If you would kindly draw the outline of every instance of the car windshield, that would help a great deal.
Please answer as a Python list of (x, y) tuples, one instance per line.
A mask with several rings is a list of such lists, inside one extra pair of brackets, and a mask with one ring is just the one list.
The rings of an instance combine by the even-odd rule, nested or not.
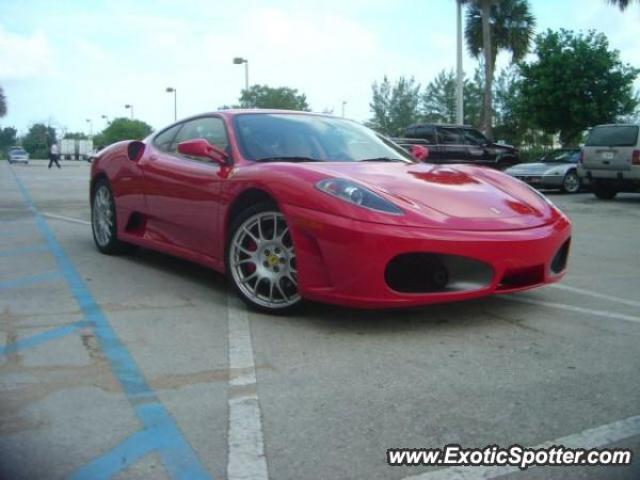
[(639, 127), (631, 125), (614, 125), (608, 126), (596, 127), (592, 129), (588, 137), (585, 145), (588, 146), (635, 146), (637, 142)]
[(372, 161), (394, 161), (410, 163), (414, 161), (408, 152), (372, 130), (353, 121), (321, 115), (277, 113), (238, 114), (233, 120), (240, 149), (245, 158), (254, 161), (274, 160), (279, 161), (336, 161), (341, 162)]
[(541, 161), (545, 163), (570, 162), (576, 163), (578, 158), (577, 154), (580, 151), (572, 150), (557, 150), (549, 153), (542, 157)]
[(10, 153), (15, 154), (26, 154), (26, 152), (24, 149), (20, 148), (12, 148), (10, 151)]

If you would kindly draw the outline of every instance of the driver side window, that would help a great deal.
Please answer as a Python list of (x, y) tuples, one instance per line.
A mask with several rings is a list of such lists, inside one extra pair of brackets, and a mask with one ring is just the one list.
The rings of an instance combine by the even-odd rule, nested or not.
[(177, 147), (178, 143), (189, 140), (198, 139), (202, 139), (206, 140), (212, 145), (214, 145), (226, 151), (228, 146), (228, 141), (223, 119), (216, 117), (202, 117), (184, 123), (174, 140), (172, 146), (172, 151), (177, 154)]

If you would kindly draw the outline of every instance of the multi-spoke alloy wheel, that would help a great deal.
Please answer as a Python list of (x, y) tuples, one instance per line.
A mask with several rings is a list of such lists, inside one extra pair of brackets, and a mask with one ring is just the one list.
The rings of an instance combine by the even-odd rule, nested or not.
[(115, 205), (112, 193), (107, 182), (103, 180), (99, 180), (95, 187), (92, 202), (92, 229), (95, 244), (102, 253), (109, 254), (119, 253), (127, 250), (127, 245), (119, 241), (117, 237)]
[(272, 208), (252, 214), (242, 221), (233, 231), (228, 250), (228, 267), (234, 284), (244, 298), (253, 306), (270, 311), (280, 311), (288, 309), (299, 303), (301, 299), (298, 293), (296, 259), (290, 231), (283, 214)]
[(579, 191), (581, 186), (580, 180), (576, 172), (571, 171), (566, 174), (563, 180), (562, 188), (564, 192), (569, 193), (575, 193)]

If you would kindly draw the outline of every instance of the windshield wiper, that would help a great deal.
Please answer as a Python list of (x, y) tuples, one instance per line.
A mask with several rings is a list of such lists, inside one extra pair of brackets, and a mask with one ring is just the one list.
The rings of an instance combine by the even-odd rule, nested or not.
[(374, 158), (370, 158), (359, 160), (357, 161), (362, 162), (402, 162), (402, 160), (388, 157), (378, 157)]
[(280, 157), (266, 157), (255, 159), (255, 162), (261, 162), (265, 163), (272, 162), (322, 162), (323, 160), (318, 159), (309, 157), (297, 156), (284, 156)]

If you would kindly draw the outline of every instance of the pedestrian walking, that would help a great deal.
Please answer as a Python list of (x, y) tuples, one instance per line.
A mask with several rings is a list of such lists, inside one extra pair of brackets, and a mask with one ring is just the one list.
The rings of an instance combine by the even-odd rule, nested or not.
[(53, 143), (50, 148), (49, 159), (49, 163), (48, 167), (50, 170), (52, 166), (55, 162), (55, 164), (58, 168), (62, 168), (61, 167), (59, 163), (59, 149), (57, 143)]

